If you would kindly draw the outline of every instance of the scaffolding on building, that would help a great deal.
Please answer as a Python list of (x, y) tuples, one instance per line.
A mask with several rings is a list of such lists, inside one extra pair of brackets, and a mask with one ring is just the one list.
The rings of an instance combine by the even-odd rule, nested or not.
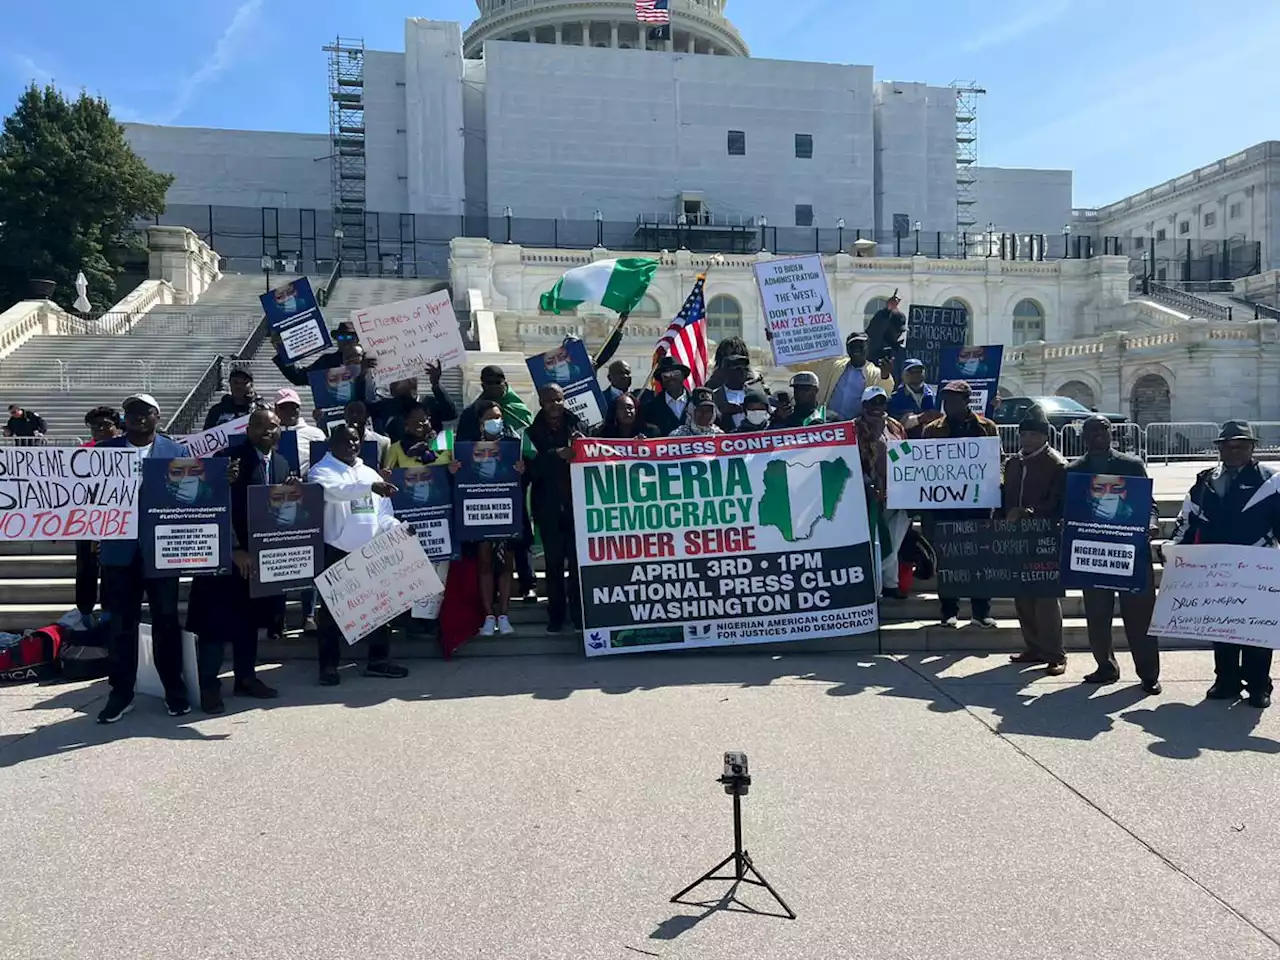
[(328, 55), (330, 107), (331, 167), (331, 187), (337, 255), (344, 261), (353, 261), (363, 269), (366, 246), (366, 156), (364, 98), (364, 41), (340, 38), (323, 48)]
[(950, 85), (955, 92), (956, 100), (956, 161), (957, 235), (969, 233), (976, 222), (974, 207), (976, 201), (976, 167), (978, 159), (978, 98), (987, 92), (974, 82), (956, 82)]

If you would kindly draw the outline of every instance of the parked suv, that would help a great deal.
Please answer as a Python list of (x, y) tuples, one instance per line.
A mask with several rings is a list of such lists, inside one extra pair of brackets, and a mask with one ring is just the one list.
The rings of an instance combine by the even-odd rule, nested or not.
[[(1080, 431), (1082, 422), (1096, 412), (1071, 398), (1063, 396), (1006, 397), (996, 408), (992, 418), (997, 424), (1017, 426), (1025, 417), (1033, 404), (1039, 404), (1048, 422), (1060, 432), (1059, 450), (1069, 458), (1083, 454), (1083, 444)], [(1129, 425), (1129, 419), (1122, 414), (1098, 411), (1113, 423), (1113, 435), (1117, 447), (1125, 452), (1139, 453), (1137, 432)], [(1005, 451), (1011, 453), (1018, 449), (1016, 438), (1006, 437)]]

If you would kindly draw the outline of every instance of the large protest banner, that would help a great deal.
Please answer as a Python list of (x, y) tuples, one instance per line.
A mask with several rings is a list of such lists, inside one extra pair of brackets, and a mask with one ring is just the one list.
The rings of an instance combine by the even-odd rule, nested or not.
[(755, 263), (753, 268), (776, 361), (779, 366), (845, 355), (845, 350), (820, 255), (811, 256), (775, 259)]
[(178, 438), (178, 442), (186, 446), (193, 457), (200, 458), (211, 457), (233, 445), (247, 441), (246, 431), (250, 416), (246, 416), (221, 424), (204, 431)]
[(174, 577), (195, 573), (213, 573), (230, 571), (231, 555), (229, 461), (225, 458), (148, 459), (142, 463), (143, 480), (139, 500), (139, 537), (144, 575), (150, 577)]
[(971, 387), (969, 405), (971, 411), (988, 416), (992, 415), (998, 399), (998, 388), (1002, 363), (1003, 345), (947, 347), (941, 351), (940, 372), (940, 384), (956, 380), (965, 380)]
[(564, 392), (566, 408), (577, 416), (587, 426), (597, 426), (604, 421), (605, 405), (602, 393), (597, 382), (594, 368), (584, 343), (577, 339), (568, 339), (560, 346), (525, 360), (538, 394), (543, 387), (552, 384), (560, 386)]
[(594, 655), (808, 639), (875, 631), (878, 620), (865, 497), (854, 426), (844, 423), (765, 433), (639, 441), (577, 440), (571, 466), (586, 653)]
[(320, 595), (348, 643), (352, 644), (412, 607), (416, 602), (443, 594), (443, 585), (413, 532), (405, 524), (397, 524), (322, 572), (315, 580)]
[(0, 541), (35, 540), (125, 540), (138, 537), (138, 490), (140, 481), (136, 448), (130, 447), (0, 447)]
[(1166, 545), (1163, 550), (1165, 560), (1150, 631), (1159, 636), (1204, 641), (1216, 641), (1280, 648), (1280, 553), (1277, 549), (1228, 545)]
[(393, 470), (390, 482), (398, 489), (392, 498), (393, 510), (397, 518), (413, 527), (427, 556), (436, 562), (457, 557), (455, 541), (451, 531), (454, 507), (453, 478), (446, 467), (425, 465)]
[(438, 362), (443, 369), (460, 366), (465, 360), (465, 348), (447, 289), (424, 296), (355, 311), (350, 316), (366, 353), (378, 360), (373, 372), (377, 385), (384, 386), (396, 381), (423, 376), (428, 364)]
[(303, 277), (280, 286), (259, 296), (270, 330), (280, 338), (278, 353), (281, 362), (291, 364), (308, 355), (331, 348), (332, 340), (307, 277)]
[(515, 539), (521, 536), (524, 507), (520, 476), (514, 465), (520, 458), (520, 441), (502, 441), (459, 442), (455, 444), (454, 457), (460, 466), (455, 476), (455, 511), (454, 534), (463, 542)]
[(344, 408), (350, 401), (365, 398), (356, 394), (362, 373), (361, 364), (346, 364), (323, 370), (309, 371), (308, 377), (316, 410), (321, 411), (315, 425), (327, 433), (332, 426), (344, 421)]
[(251, 485), (247, 490), (247, 524), (250, 553), (254, 561), (254, 570), (250, 585), (250, 597), (272, 596), (311, 586), (323, 563), (323, 488), (317, 484)]
[(1139, 593), (1147, 591), (1151, 567), (1149, 537), (1153, 498), (1153, 482), (1150, 478), (1106, 475), (1095, 475), (1073, 472), (1067, 474), (1061, 560), (1063, 586), (1068, 589), (1103, 589)]
[(903, 440), (888, 447), (887, 508), (892, 509), (920, 510), (996, 508), (1001, 505), (1001, 440), (997, 437)]
[(925, 382), (937, 386), (940, 382), (942, 351), (949, 347), (961, 347), (965, 346), (968, 323), (967, 309), (913, 304), (909, 308), (906, 347), (906, 356), (920, 359), (926, 367)]
[(1060, 536), (1058, 521), (1047, 517), (1031, 516), (1014, 521), (1002, 519), (982, 518), (933, 522), (931, 540), (937, 556), (937, 582), (939, 596), (951, 598), (1034, 597), (1062, 596), (1059, 572)]

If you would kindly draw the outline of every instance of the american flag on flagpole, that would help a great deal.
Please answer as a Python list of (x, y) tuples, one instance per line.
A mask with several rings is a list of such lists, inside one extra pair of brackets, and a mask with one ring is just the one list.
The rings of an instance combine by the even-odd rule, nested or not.
[(636, 0), (635, 4), (637, 21), (644, 23), (665, 24), (670, 22), (669, 0)]
[(700, 274), (678, 315), (672, 321), (663, 337), (658, 341), (653, 360), (655, 370), (662, 356), (670, 355), (690, 369), (690, 375), (686, 380), (686, 387), (690, 389), (703, 385), (708, 375), (707, 330), (704, 294), (705, 274)]

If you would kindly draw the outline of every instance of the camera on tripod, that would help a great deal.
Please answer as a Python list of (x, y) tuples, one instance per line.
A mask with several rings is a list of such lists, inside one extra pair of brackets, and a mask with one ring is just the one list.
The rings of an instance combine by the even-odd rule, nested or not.
[(748, 795), (751, 778), (749, 774), (748, 759), (744, 752), (736, 751), (729, 751), (724, 753), (724, 762), (723, 773), (718, 782), (724, 785), (725, 794), (743, 796)]

